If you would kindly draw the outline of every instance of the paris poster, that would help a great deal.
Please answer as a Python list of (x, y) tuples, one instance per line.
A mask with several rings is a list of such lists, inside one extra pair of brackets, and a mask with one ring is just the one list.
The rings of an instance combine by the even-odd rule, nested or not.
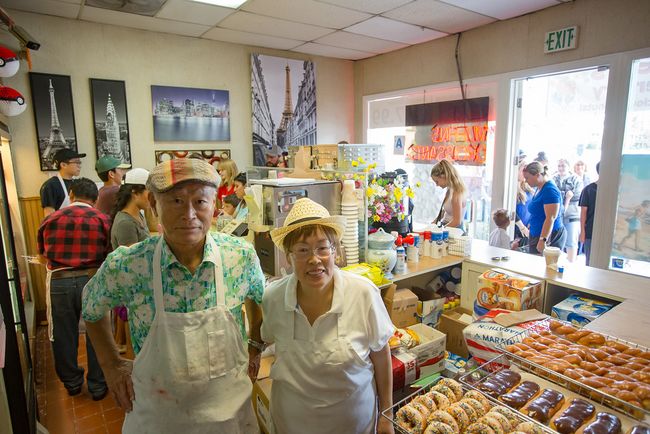
[(70, 76), (29, 72), (30, 85), (35, 121), (39, 155), (41, 171), (56, 171), (52, 158), (59, 149), (67, 148), (77, 151), (77, 144)]
[(104, 156), (109, 156), (119, 159), (122, 163), (131, 164), (131, 156), (126, 96), (125, 81), (97, 79), (90, 78), (90, 82), (93, 113), (96, 151), (98, 159)]

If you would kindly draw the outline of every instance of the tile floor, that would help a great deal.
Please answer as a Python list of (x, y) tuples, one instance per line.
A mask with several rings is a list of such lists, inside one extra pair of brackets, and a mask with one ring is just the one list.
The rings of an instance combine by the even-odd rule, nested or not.
[[(124, 411), (117, 407), (110, 393), (102, 401), (93, 401), (87, 389), (85, 383), (81, 394), (73, 397), (68, 396), (66, 389), (56, 376), (50, 342), (47, 337), (47, 327), (39, 327), (37, 331), (35, 376), (40, 423), (48, 429), (50, 434), (79, 434), (94, 433), (109, 434), (120, 433), (124, 417)], [(86, 360), (85, 339), (80, 336), (79, 355), (79, 362), (86, 370)]]

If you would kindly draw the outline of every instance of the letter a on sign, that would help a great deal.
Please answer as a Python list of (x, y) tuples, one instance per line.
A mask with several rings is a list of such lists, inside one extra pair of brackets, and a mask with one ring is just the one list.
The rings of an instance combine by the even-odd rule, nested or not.
[(399, 136), (394, 136), (394, 155), (404, 155), (404, 150), (405, 136), (401, 135)]

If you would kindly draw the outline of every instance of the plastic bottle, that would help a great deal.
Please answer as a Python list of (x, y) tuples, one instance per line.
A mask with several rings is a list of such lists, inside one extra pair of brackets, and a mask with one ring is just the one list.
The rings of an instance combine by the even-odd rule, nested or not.
[(445, 229), (443, 229), (442, 238), (443, 243), (442, 256), (448, 256), (449, 244), (449, 230)]
[(432, 253), (431, 258), (438, 259), (442, 257), (442, 234), (439, 230), (435, 230), (432, 234), (431, 245)]
[(426, 230), (423, 234), (423, 238), (422, 249), (423, 253), (422, 256), (428, 257), (432, 257), (431, 250), (431, 232), (427, 231)]
[(406, 271), (406, 255), (404, 247), (403, 248), (400, 243), (396, 249), (397, 257), (396, 266), (395, 264), (394, 271), (393, 269), (394, 274), (404, 274)]

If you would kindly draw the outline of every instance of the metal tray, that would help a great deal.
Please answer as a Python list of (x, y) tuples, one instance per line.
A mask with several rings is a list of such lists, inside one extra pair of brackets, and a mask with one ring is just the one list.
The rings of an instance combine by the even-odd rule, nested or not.
[[(396, 433), (407, 434), (412, 434), (397, 424), (393, 417), (401, 407), (411, 402), (415, 397), (423, 395), (429, 392), (432, 387), (435, 386), (442, 377), (438, 377), (432, 382), (394, 404), (393, 406), (385, 410), (381, 414), (381, 416), (390, 420)], [(546, 433), (551, 434), (556, 432), (527, 416), (517, 412), (521, 422), (531, 422), (537, 425)], [(504, 405), (504, 404), (486, 395), (484, 396), (494, 405)], [(461, 382), (461, 386), (463, 387), (463, 391), (466, 392), (473, 389), (472, 387)]]
[[(540, 321), (542, 327), (536, 327), (535, 330), (525, 330), (500, 343), (497, 347), (505, 355), (508, 360), (526, 371), (531, 372), (592, 400), (639, 420), (650, 421), (650, 411), (589, 386), (583, 384), (571, 378), (512, 353), (506, 349), (507, 346), (521, 342), (532, 333), (536, 333), (539, 329), (544, 327), (550, 331), (550, 326), (547, 324), (552, 320), (562, 322), (568, 325), (575, 325), (549, 317), (548, 319)], [(650, 351), (649, 349), (644, 346), (598, 332), (593, 332), (603, 335), (606, 340), (610, 340), (622, 343), (632, 348), (638, 348), (644, 351)], [(490, 365), (485, 367), (490, 370)], [(494, 359), (488, 363), (494, 363)], [(542, 323), (547, 323), (545, 327)]]

